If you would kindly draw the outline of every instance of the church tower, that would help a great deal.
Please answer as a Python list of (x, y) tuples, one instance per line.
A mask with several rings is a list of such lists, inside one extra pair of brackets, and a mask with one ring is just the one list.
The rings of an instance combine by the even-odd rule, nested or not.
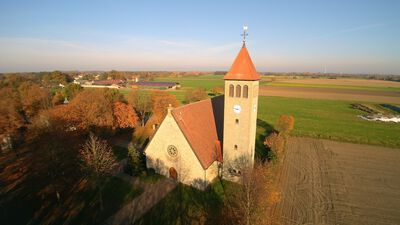
[(252, 168), (254, 164), (256, 129), (258, 102), (258, 94), (260, 77), (256, 70), (254, 65), (247, 50), (245, 41), (246, 33), (245, 29), (243, 36), (244, 36), (243, 45), (228, 73), (224, 76), (225, 84), (224, 113), (223, 155), (223, 165), (224, 175), (226, 179), (235, 180), (240, 176), (242, 168), (250, 166)]

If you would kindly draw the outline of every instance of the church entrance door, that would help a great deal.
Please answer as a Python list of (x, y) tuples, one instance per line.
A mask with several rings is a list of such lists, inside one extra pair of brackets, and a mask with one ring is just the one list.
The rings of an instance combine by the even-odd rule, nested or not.
[(172, 166), (169, 170), (169, 177), (176, 181), (177, 181), (178, 175), (176, 169), (173, 167)]

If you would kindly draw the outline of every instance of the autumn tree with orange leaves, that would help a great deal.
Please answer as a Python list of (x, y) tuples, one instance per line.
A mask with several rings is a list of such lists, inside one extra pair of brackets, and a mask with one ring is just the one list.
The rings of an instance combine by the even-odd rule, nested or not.
[(278, 130), (273, 132), (270, 135), (266, 137), (264, 141), (264, 145), (270, 150), (268, 153), (268, 158), (274, 160), (274, 161), (277, 159), (282, 157), (285, 147), (288, 135), (294, 127), (294, 117), (292, 116), (285, 115), (281, 115), (278, 120), (275, 126), (275, 128)]
[(28, 81), (21, 84), (18, 88), (19, 95), (22, 108), (23, 111), (28, 118), (31, 118), (35, 116), (40, 110), (47, 109), (50, 105), (51, 101), (50, 100), (50, 95), (48, 91), (42, 88), (38, 85)]
[(66, 129), (73, 127), (83, 130), (96, 130), (101, 129), (110, 130), (108, 129), (114, 130), (118, 128), (133, 128), (137, 123), (138, 118), (134, 110), (121, 100), (123, 100), (119, 93), (106, 89), (85, 89), (77, 94), (75, 98), (67, 105), (59, 105), (42, 113), (41, 117), (39, 122), (53, 124), (52, 122), (57, 121), (62, 122), (61, 126), (66, 126)]
[(154, 122), (159, 123), (163, 120), (167, 113), (167, 107), (171, 105), (172, 107), (176, 107), (179, 106), (179, 103), (175, 96), (164, 91), (154, 91), (152, 94), (151, 98), (152, 106), (152, 116), (156, 117)]
[(231, 225), (236, 224), (250, 225), (257, 224), (255, 225), (273, 224), (272, 220), (276, 218), (270, 218), (267, 214), (273, 206), (279, 202), (281, 193), (279, 187), (274, 179), (275, 179), (274, 169), (272, 165), (258, 161), (254, 162), (254, 167), (250, 167), (249, 161), (244, 157), (232, 162), (223, 162), (229, 164), (240, 170), (240, 177), (238, 177), (238, 183), (233, 183), (225, 186), (224, 188), (225, 196), (222, 209), (221, 224)]
[(4, 88), (0, 89), (0, 97), (1, 95), (0, 102), (0, 134), (5, 134), (9, 135), (15, 132), (18, 128), (22, 126), (24, 122), (23, 118), (19, 111), (20, 111), (20, 105), (18, 97), (18, 94), (15, 92), (10, 88)]
[(206, 99), (208, 96), (206, 90), (203, 88), (198, 88), (194, 89), (191, 89), (186, 92), (185, 99), (186, 103), (190, 103)]
[(138, 121), (138, 118), (135, 112), (132, 107), (131, 107), (125, 103), (121, 102), (115, 102), (113, 106), (113, 112), (115, 119), (116, 126), (120, 128), (132, 128), (136, 126)]
[(281, 115), (278, 120), (277, 124), (275, 126), (276, 130), (278, 130), (280, 135), (282, 135), (285, 137), (293, 130), (294, 126), (294, 117), (289, 115)]

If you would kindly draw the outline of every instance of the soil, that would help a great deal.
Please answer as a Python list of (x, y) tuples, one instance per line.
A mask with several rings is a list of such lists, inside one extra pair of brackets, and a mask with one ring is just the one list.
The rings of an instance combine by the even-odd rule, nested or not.
[(384, 103), (400, 104), (400, 92), (392, 91), (384, 91), (362, 90), (338, 89), (320, 88), (294, 87), (260, 86), (260, 96), (271, 96), (294, 97), (303, 98), (322, 99), (339, 100), (360, 101)]
[(282, 164), (282, 168), (279, 180), (282, 188), (282, 200), (272, 211), (272, 215), (279, 216), (283, 224), (369, 224), (373, 225), (382, 224), (400, 224), (400, 149), (393, 149), (382, 147), (338, 142), (307, 138), (290, 138), (287, 151)]

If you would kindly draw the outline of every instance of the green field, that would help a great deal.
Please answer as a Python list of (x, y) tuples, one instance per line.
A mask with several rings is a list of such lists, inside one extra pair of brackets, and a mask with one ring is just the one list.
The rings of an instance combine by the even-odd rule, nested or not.
[(298, 83), (278, 82), (268, 82), (267, 84), (268, 86), (289, 87), (297, 87), (318, 88), (322, 88), (337, 89), (358, 90), (382, 91), (395, 91), (400, 92), (400, 88), (398, 87), (380, 87), (366, 86), (346, 85), (325, 84), (304, 84)]
[[(351, 102), (347, 101), (325, 100), (306, 99), (278, 97), (266, 97), (260, 96), (259, 101), (259, 107), (258, 114), (259, 124), (263, 121), (269, 125), (274, 125), (278, 119), (280, 115), (285, 114), (294, 116), (295, 120), (295, 128), (292, 134), (295, 135), (329, 139), (342, 141), (380, 145), (395, 147), (400, 147), (400, 124), (368, 121), (363, 120), (356, 116), (364, 114), (363, 112), (350, 107)], [(263, 129), (259, 126), (258, 133), (263, 135)]]
[(200, 87), (204, 88), (209, 91), (215, 86), (223, 86), (224, 84), (223, 76), (219, 75), (203, 75), (205, 76), (191, 77), (172, 77), (160, 78), (156, 78), (155, 81), (170, 82), (179, 82), (181, 86), (183, 89), (188, 88), (196, 88)]

